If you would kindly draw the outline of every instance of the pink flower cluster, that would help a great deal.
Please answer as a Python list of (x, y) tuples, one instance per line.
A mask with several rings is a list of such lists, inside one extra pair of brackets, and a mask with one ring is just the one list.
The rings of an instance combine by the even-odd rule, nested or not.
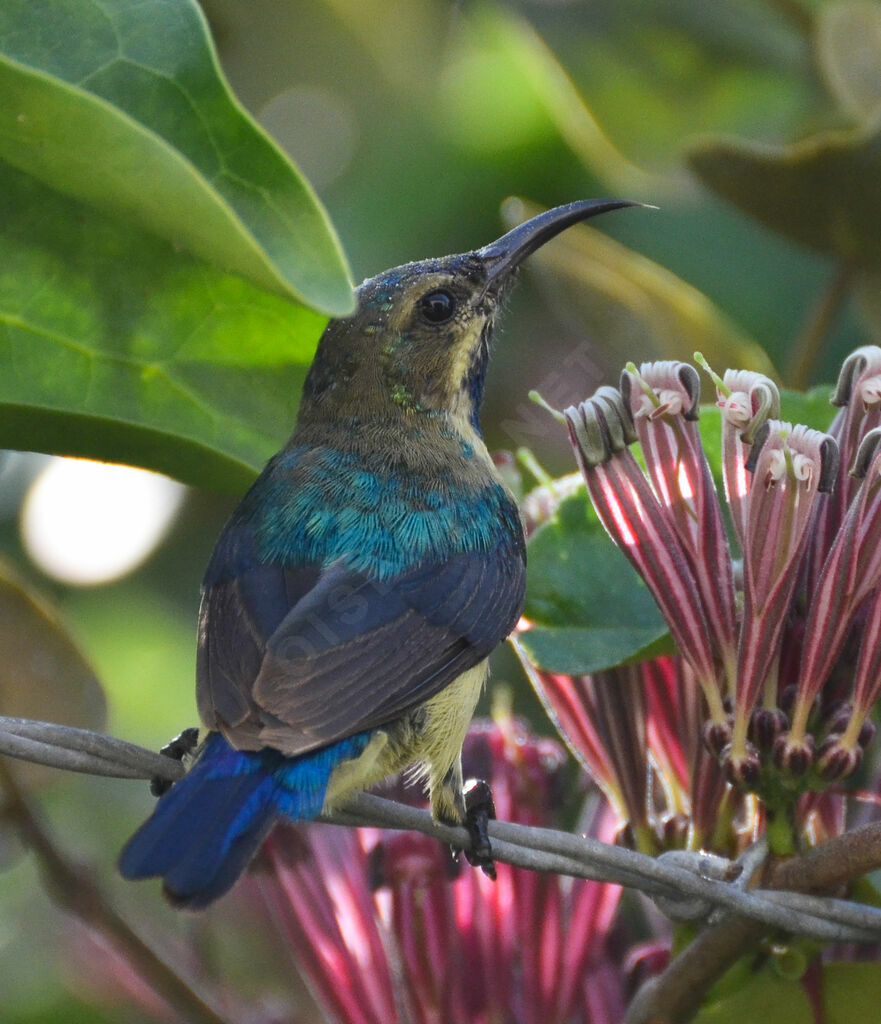
[[(642, 848), (671, 845), (665, 829), (688, 833), (685, 843), (731, 850), (738, 830), (754, 834), (764, 815), (795, 814), (797, 829), (817, 828), (817, 816), (838, 817), (816, 795), (855, 772), (874, 730), (868, 718), (881, 687), (881, 348), (858, 349), (846, 362), (831, 401), (840, 408), (827, 433), (781, 421), (778, 388), (761, 374), (731, 371), (714, 379), (721, 416), (722, 477), (727, 507), (720, 502), (697, 426), (700, 389), (698, 370), (685, 363), (665, 362), (626, 368), (619, 389), (606, 387), (564, 414), (591, 500), (606, 531), (644, 579), (668, 623), (679, 656), (574, 680), (526, 667), (563, 732), (603, 786)], [(643, 464), (630, 449), (638, 440)]]

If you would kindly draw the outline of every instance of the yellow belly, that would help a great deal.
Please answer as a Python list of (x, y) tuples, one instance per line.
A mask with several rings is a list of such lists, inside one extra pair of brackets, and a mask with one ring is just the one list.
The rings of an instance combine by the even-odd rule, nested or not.
[(489, 663), (485, 660), (461, 675), (424, 705), (424, 720), (416, 729), (407, 717), (376, 732), (359, 758), (341, 763), (331, 774), (323, 809), (327, 811), (345, 802), (346, 797), (410, 766), (414, 767), (414, 778), (425, 779), (431, 798), (432, 812), (435, 818), (453, 822), (461, 821), (464, 809), (462, 801), (461, 748), (478, 699), (487, 677)]

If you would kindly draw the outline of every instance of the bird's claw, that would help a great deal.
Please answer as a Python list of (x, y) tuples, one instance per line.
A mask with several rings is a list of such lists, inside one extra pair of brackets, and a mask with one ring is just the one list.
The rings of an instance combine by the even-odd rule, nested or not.
[(471, 848), (465, 851), (465, 857), (472, 866), (479, 867), (491, 880), (496, 880), (496, 870), (492, 855), (492, 849), (487, 829), (488, 822), (496, 817), (495, 809), (490, 787), (485, 780), (478, 779), (467, 782), (463, 793), (465, 801), (466, 815), (464, 824), (471, 838)]
[[(195, 750), (198, 745), (199, 729), (195, 727), (189, 727), (160, 749), (159, 753), (178, 761), (182, 761)], [(161, 796), (170, 789), (173, 783), (169, 780), (157, 776), (152, 779), (150, 785), (151, 794), (156, 797)]]

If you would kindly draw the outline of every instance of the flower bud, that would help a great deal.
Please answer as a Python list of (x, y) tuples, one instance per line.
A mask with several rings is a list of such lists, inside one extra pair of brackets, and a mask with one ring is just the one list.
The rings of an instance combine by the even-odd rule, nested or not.
[(744, 754), (733, 756), (730, 744), (724, 749), (721, 756), (728, 781), (742, 790), (749, 792), (754, 791), (757, 787), (761, 771), (761, 761), (758, 753), (752, 744), (746, 743)]
[(792, 776), (800, 777), (805, 775), (812, 764), (814, 759), (814, 741), (812, 736), (806, 735), (802, 740), (791, 740), (789, 732), (779, 735), (773, 747), (773, 760), (776, 766)]
[(704, 727), (703, 736), (705, 745), (711, 754), (720, 759), (724, 751), (731, 741), (731, 725), (727, 722), (707, 722)]
[(759, 708), (754, 711), (750, 718), (748, 733), (749, 738), (761, 752), (767, 753), (771, 751), (778, 736), (789, 728), (789, 718), (779, 709), (773, 709)]
[(798, 688), (796, 684), (790, 684), (785, 687), (780, 694), (778, 700), (778, 704), (780, 708), (787, 716), (791, 715), (792, 710), (795, 704)]
[(839, 781), (848, 777), (854, 773), (862, 761), (863, 751), (859, 746), (846, 746), (842, 744), (842, 737), (839, 733), (828, 736), (817, 749), (815, 763), (817, 772), (827, 782)]

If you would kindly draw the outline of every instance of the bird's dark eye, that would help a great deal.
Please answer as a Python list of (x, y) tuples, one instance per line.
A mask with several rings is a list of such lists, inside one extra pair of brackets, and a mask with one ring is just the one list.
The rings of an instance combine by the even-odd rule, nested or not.
[(425, 319), (432, 323), (441, 323), (450, 319), (455, 311), (455, 301), (452, 295), (444, 290), (435, 290), (422, 297), (419, 302), (419, 308)]

